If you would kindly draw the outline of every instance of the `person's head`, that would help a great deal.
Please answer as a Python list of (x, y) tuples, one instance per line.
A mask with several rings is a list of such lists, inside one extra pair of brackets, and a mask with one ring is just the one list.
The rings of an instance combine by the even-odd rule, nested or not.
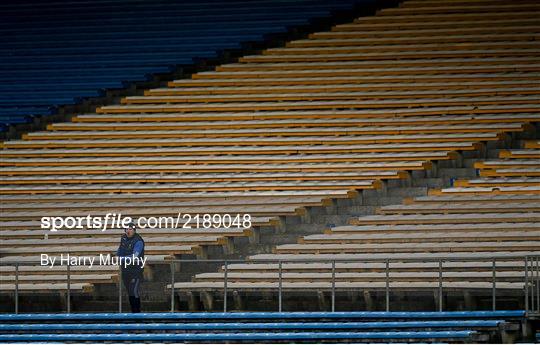
[(134, 236), (136, 232), (136, 227), (135, 223), (131, 222), (126, 226), (126, 227), (124, 230), (128, 238), (130, 238)]

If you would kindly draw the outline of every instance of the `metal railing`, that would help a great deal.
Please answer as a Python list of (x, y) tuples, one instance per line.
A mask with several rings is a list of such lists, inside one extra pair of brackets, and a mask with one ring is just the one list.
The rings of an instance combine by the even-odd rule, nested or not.
[[(444, 311), (445, 263), (454, 262), (491, 262), (491, 310), (497, 310), (497, 296), (498, 288), (497, 263), (507, 261), (518, 261), (523, 262), (523, 288), (524, 307), (527, 312), (540, 312), (540, 256), (495, 257), (490, 258), (468, 257), (454, 258), (450, 257), (428, 258), (363, 259), (308, 259), (296, 260), (292, 259), (284, 260), (239, 260), (179, 259), (149, 262), (147, 264), (169, 265), (171, 278), (170, 283), (170, 312), (176, 311), (175, 298), (176, 269), (178, 264), (187, 263), (211, 263), (218, 264), (222, 263), (223, 275), (223, 312), (229, 311), (227, 303), (230, 284), (229, 277), (230, 265), (242, 263), (249, 264), (277, 264), (278, 275), (277, 280), (277, 287), (278, 311), (283, 311), (284, 279), (284, 264), (295, 263), (312, 263), (329, 264), (331, 276), (329, 287), (331, 294), (331, 312), (336, 311), (336, 263), (380, 263), (384, 270), (384, 303), (386, 312), (391, 310), (390, 299), (393, 281), (391, 276), (393, 263), (433, 263), (437, 273), (437, 311)], [(15, 275), (14, 300), (14, 312), (19, 313), (20, 285), (20, 267), (23, 263), (1, 262), (0, 266), (14, 266)], [(72, 277), (71, 264), (66, 266), (66, 312), (71, 313)], [(123, 294), (122, 272), (119, 267), (118, 274), (118, 312), (122, 312)], [(305, 288), (309, 290), (322, 290), (319, 288)], [(24, 262), (24, 265), (36, 264), (32, 262)]]

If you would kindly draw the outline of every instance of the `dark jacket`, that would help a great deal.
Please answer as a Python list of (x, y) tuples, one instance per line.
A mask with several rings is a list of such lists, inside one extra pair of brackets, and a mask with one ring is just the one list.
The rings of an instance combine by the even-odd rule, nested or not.
[[(136, 233), (131, 239), (125, 234), (122, 235), (121, 240), (119, 247), (117, 251), (117, 256), (122, 258), (124, 257), (128, 257), (132, 258), (134, 254), (135, 257), (144, 258), (144, 241), (140, 235)], [(140, 264), (133, 263), (132, 265), (125, 266), (122, 261), (122, 272), (128, 274), (141, 274), (143, 270), (142, 263)]]

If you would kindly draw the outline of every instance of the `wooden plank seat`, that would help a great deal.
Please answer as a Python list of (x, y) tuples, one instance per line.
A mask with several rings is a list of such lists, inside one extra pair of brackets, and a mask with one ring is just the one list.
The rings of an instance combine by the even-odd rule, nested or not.
[(508, 158), (517, 159), (535, 159), (540, 160), (540, 150), (536, 149), (529, 149), (525, 150), (504, 150), (499, 153), (499, 157), (502, 159), (510, 159)]
[[(273, 55), (249, 55), (239, 58), (238, 61), (242, 63), (262, 63), (267, 62), (271, 63), (286, 62), (328, 62), (351, 61), (372, 61), (391, 60), (394, 56), (397, 60), (424, 59), (461, 58), (479, 58), (502, 57), (534, 56), (538, 54), (538, 49), (530, 48), (525, 47), (521, 49), (498, 49), (498, 48), (478, 50), (434, 50), (410, 51), (400, 52), (398, 56), (395, 52), (390, 52), (372, 53), (368, 52), (364, 53), (355, 51), (351, 52), (341, 52), (320, 54), (312, 55), (306, 52), (299, 52), (295, 54)], [(215, 86), (216, 84), (203, 83), (201, 79), (198, 83), (184, 84), (194, 86)], [(468, 81), (474, 80), (471, 77)], [(232, 85), (238, 85), (237, 82)]]
[(380, 225), (419, 224), (470, 224), (500, 222), (519, 223), (524, 222), (528, 223), (537, 221), (540, 217), (540, 213), (530, 212), (517, 212), (513, 213), (470, 213), (462, 214), (458, 217), (452, 214), (436, 214), (414, 215), (381, 215), (367, 216), (351, 219), (350, 225), (365, 225), (376, 224)]
[(498, 105), (494, 106), (487, 105), (476, 108), (469, 106), (434, 107), (426, 109), (401, 109), (390, 111), (386, 109), (352, 110), (320, 110), (288, 112), (284, 111), (245, 112), (229, 113), (195, 113), (191, 114), (185, 113), (143, 114), (85, 114), (74, 117), (74, 122), (79, 123), (141, 122), (168, 122), (225, 121), (281, 120), (290, 119), (308, 119), (312, 120), (327, 119), (371, 119), (383, 121), (389, 117), (399, 120), (411, 117), (418, 117), (427, 118), (441, 116), (441, 114), (448, 116), (478, 116), (483, 115), (494, 116), (506, 114), (509, 118), (532, 115), (540, 109), (539, 105), (529, 104), (509, 106)]
[[(233, 237), (249, 236), (252, 232), (251, 228), (246, 229), (240, 228), (195, 228), (178, 229), (167, 227), (162, 227), (153, 229), (150, 228), (139, 229), (139, 233), (146, 238), (164, 236), (176, 233), (180, 234), (184, 237), (214, 236)], [(0, 240), (29, 239), (55, 239), (67, 236), (61, 232), (52, 232), (48, 230), (44, 230), (39, 227), (31, 228), (25, 227), (29, 230), (13, 230), (8, 226), (3, 225), (10, 222), (2, 222), (2, 230), (0, 230)], [(123, 234), (123, 229), (107, 229), (107, 231), (102, 231), (99, 229), (85, 229), (81, 230), (69, 230), (67, 235), (72, 238), (88, 238), (109, 237), (112, 233), (116, 236)], [(22, 222), (25, 224), (28, 222)]]
[(489, 18), (470, 20), (442, 21), (429, 20), (410, 22), (405, 22), (393, 23), (389, 22), (369, 23), (360, 21), (356, 21), (352, 23), (339, 24), (334, 26), (329, 30), (332, 32), (346, 32), (350, 31), (367, 32), (395, 31), (418, 30), (452, 30), (452, 32), (459, 33), (457, 30), (465, 28), (485, 28), (489, 27), (498, 28), (533, 25), (538, 25), (536, 18), (521, 16), (514, 16), (507, 18)]
[(540, 147), (540, 141), (538, 140), (530, 140), (525, 142), (525, 148), (528, 149), (539, 149)]
[[(318, 48), (292, 48), (288, 47), (282, 48), (271, 48), (263, 51), (262, 55), (287, 55), (310, 54), (339, 54), (362, 53), (381, 53), (396, 52), (400, 55), (404, 55), (400, 52), (413, 51), (417, 52), (426, 50), (433, 51), (442, 51), (449, 50), (450, 47), (454, 47), (455, 43), (422, 43), (420, 44), (404, 44), (402, 45), (396, 44), (368, 46), (353, 46)], [(470, 45), (459, 46), (463, 50), (471, 52), (476, 50), (499, 49), (538, 49), (538, 45), (535, 41), (527, 42), (499, 41), (501, 42), (476, 42)]]
[[(400, 3), (400, 7), (407, 8), (419, 7), (434, 6), (442, 6), (440, 5), (448, 6), (456, 6), (460, 7), (474, 5), (472, 6), (489, 5), (506, 5), (508, 2), (501, 0), (476, 0), (472, 1), (458, 0), (443, 0), (439, 1), (427, 0), (409, 0), (401, 4)], [(524, 0), (515, 3), (526, 4), (532, 4), (535, 2), (528, 0)]]
[[(18, 271), (21, 276), (26, 275), (37, 275), (41, 277), (52, 275), (62, 275), (66, 278), (67, 269), (67, 265), (62, 265), (46, 266), (26, 264), (22, 264), (18, 266)], [(94, 265), (90, 268), (89, 266), (80, 266), (70, 266), (70, 273), (79, 275), (88, 274), (102, 274), (111, 276), (118, 274), (119, 268), (116, 266)], [(0, 266), (0, 271), (1, 275), (12, 279), (15, 275), (16, 269), (14, 265), (9, 265), (5, 266)]]
[[(467, 262), (443, 261), (444, 272), (491, 272), (492, 268), (492, 263), (490, 259), (485, 261), (471, 261)], [(383, 262), (343, 262), (337, 261), (334, 266), (336, 272), (385, 272), (387, 265)], [(332, 263), (327, 262), (315, 263), (306, 262), (304, 263), (282, 262), (281, 268), (282, 272), (301, 273), (315, 272), (324, 273), (331, 272), (332, 268)], [(392, 262), (388, 265), (392, 272), (438, 272), (439, 268), (439, 264), (436, 260), (432, 262)], [(250, 273), (255, 272), (266, 273), (279, 272), (279, 263), (258, 263), (250, 262), (239, 264), (229, 264), (227, 267), (228, 272), (243, 273)], [(497, 272), (510, 271), (522, 271), (524, 266), (524, 261), (502, 260), (498, 260), (496, 263)], [(223, 266), (220, 271), (224, 270)]]
[[(53, 275), (55, 274), (39, 275), (34, 274), (30, 275), (22, 274), (18, 276), (19, 284), (60, 283), (67, 282), (67, 278), (65, 274), (63, 275)], [(108, 274), (70, 274), (70, 281), (73, 283), (91, 284), (100, 283), (108, 283), (112, 281), (114, 275)], [(0, 281), (1, 285), (8, 284), (15, 284), (15, 275), (0, 275)]]
[[(17, 220), (6, 221), (4, 220), (0, 221), (0, 223), (2, 226), (2, 230), (16, 230), (41, 229), (41, 221), (37, 219), (30, 220), (26, 219), (21, 220), (19, 219)], [(273, 217), (252, 217), (251, 222), (253, 227), (258, 226), (266, 226), (271, 225)], [(196, 228), (196, 221), (193, 219), (185, 224), (191, 225), (191, 228)], [(177, 214), (172, 214), (173, 211), (169, 214), (176, 218)], [(114, 233), (115, 229), (111, 226), (112, 229), (108, 230)], [(163, 228), (169, 228), (168, 226)], [(78, 230), (72, 230), (75, 232)], [(187, 230), (186, 228), (182, 230)], [(118, 232), (118, 229), (115, 230)]]
[[(78, 256), (86, 254), (92, 254), (101, 253), (106, 254), (111, 253), (115, 253), (118, 247), (117, 242), (115, 245), (95, 246), (91, 245), (71, 246), (45, 246), (40, 253), (53, 254), (69, 253)], [(152, 254), (173, 255), (188, 254), (192, 254), (198, 251), (198, 247), (195, 245), (154, 245), (150, 244), (145, 246), (145, 253)], [(2, 248), (0, 252), (3, 256), (10, 255), (17, 255), (30, 256), (34, 258), (34, 260), (39, 260), (39, 255), (36, 255), (36, 247), (14, 247), (12, 248)]]
[(430, 29), (422, 29), (422, 27), (414, 28), (405, 28), (401, 30), (365, 30), (367, 31), (356, 30), (352, 31), (350, 26), (343, 27), (339, 25), (332, 27), (331, 31), (311, 33), (308, 38), (312, 39), (325, 39), (334, 38), (338, 39), (354, 37), (355, 38), (403, 37), (404, 35), (410, 37), (422, 37), (432, 35), (442, 36), (443, 35), (473, 35), (484, 34), (507, 33), (515, 33), (536, 32), (539, 28), (537, 24), (534, 20), (528, 20), (521, 21), (504, 21), (501, 23), (506, 25), (496, 27), (478, 27), (466, 25), (462, 25), (461, 27), (451, 28), (443, 26)]
[(454, 186), (457, 187), (476, 187), (474, 186), (483, 187), (491, 187), (514, 186), (523, 186), (540, 187), (540, 178), (530, 177), (532, 178), (518, 178), (511, 177), (507, 178), (488, 178), (469, 180), (459, 180), (455, 181)]
[(426, 196), (404, 199), (404, 204), (421, 203), (452, 203), (456, 202), (461, 203), (476, 203), (480, 202), (485, 203), (518, 202), (536, 202), (540, 201), (540, 195), (534, 194), (525, 194), (507, 195), (487, 194), (485, 195), (448, 195)]
[(540, 171), (539, 167), (533, 167), (526, 168), (520, 168), (498, 169), (486, 169), (480, 170), (479, 175), (481, 177), (523, 177), (521, 178), (528, 177), (540, 177)]
[(420, 7), (408, 7), (388, 8), (382, 9), (377, 12), (377, 16), (393, 16), (397, 15), (402, 16), (416, 16), (433, 15), (439, 17), (439, 15), (483, 13), (494, 13), (506, 12), (515, 13), (532, 11), (536, 11), (540, 10), (540, 5), (539, 5), (532, 2), (523, 4), (519, 3), (510, 5), (506, 4), (502, 5), (496, 4), (483, 4), (477, 5), (471, 4), (464, 6), (447, 6), (446, 4), (438, 6), (434, 6), (430, 4)]
[(251, 102), (237, 103), (203, 104), (191, 105), (193, 104), (131, 105), (104, 106), (96, 109), (97, 113), (145, 113), (211, 111), (219, 112), (226, 111), (278, 110), (326, 109), (365, 108), (403, 108), (423, 106), (480, 105), (502, 105), (523, 104), (527, 103), (532, 104), (539, 104), (540, 102), (537, 97), (531, 96), (514, 96), (512, 97), (465, 97), (446, 99), (428, 99), (393, 100), (335, 101), (299, 102)]
[[(5, 272), (15, 272), (15, 264), (19, 264), (20, 271), (24, 271), (25, 267), (29, 267), (27, 272), (34, 272), (34, 267), (39, 267), (38, 273), (42, 274), (43, 269), (52, 272), (63, 272), (67, 270), (65, 265), (56, 265), (52, 268), (45, 266), (41, 266), (39, 255), (23, 255), (15, 254), (2, 257), (2, 263), (9, 264), (0, 267), (7, 267)], [(175, 257), (169, 254), (145, 254), (145, 258), (147, 258), (147, 263), (160, 263), (165, 260), (173, 259)], [(75, 265), (70, 269), (76, 272), (81, 271), (88, 271), (93, 272), (87, 266)], [(94, 262), (99, 262), (100, 258), (99, 253), (108, 254), (99, 251), (88, 256), (89, 258), (94, 260)], [(53, 253), (49, 253), (50, 259), (54, 258), (56, 262), (60, 262), (60, 256)], [(102, 265), (103, 269), (108, 270), (112, 269), (113, 270), (118, 271), (118, 266), (112, 266)], [(92, 269), (96, 269), (99, 265), (94, 265)]]
[(9, 158), (38, 158), (81, 157), (117, 157), (121, 156), (142, 157), (190, 156), (208, 154), (254, 154), (261, 155), (284, 154), (309, 154), (338, 153), (343, 154), (347, 153), (390, 152), (458, 151), (476, 150), (481, 148), (481, 144), (470, 142), (457, 142), (453, 143), (410, 143), (388, 144), (346, 145), (309, 145), (262, 147), (255, 146), (249, 147), (222, 147), (218, 146), (212, 147), (162, 148), (149, 149), (145, 148), (124, 148), (112, 149), (102, 148), (80, 149), (30, 149), (26, 150), (12, 149), (0, 150), (0, 157)]
[[(224, 286), (223, 282), (178, 282), (173, 285), (176, 291), (183, 290), (189, 291), (198, 290), (215, 290), (219, 291), (223, 290)], [(283, 282), (282, 289), (286, 291), (291, 290), (298, 290), (302, 291), (311, 290), (330, 290), (331, 286), (330, 282), (314, 282), (305, 281), (301, 282)], [(232, 282), (228, 284), (228, 288), (234, 290), (248, 290), (257, 291), (278, 289), (278, 282), (269, 282), (268, 281), (255, 283), (251, 282)], [(336, 282), (335, 289), (367, 289), (371, 290), (376, 289), (384, 290), (386, 286), (384, 282)], [(399, 282), (391, 284), (392, 289), (407, 290), (415, 291), (423, 289), (428, 289), (432, 290), (438, 288), (438, 282)], [(480, 289), (492, 289), (492, 282), (449, 282), (443, 285), (445, 290), (454, 289), (465, 289), (469, 290)], [(503, 282), (497, 285), (497, 289), (523, 290), (523, 283), (511, 283)], [(171, 288), (169, 283), (166, 288)]]
[[(117, 139), (122, 138), (234, 138), (267, 137), (276, 136), (283, 137), (328, 136), (331, 132), (334, 136), (371, 135), (392, 135), (418, 133), (450, 133), (454, 132), (465, 133), (500, 131), (519, 131), (523, 129), (523, 123), (493, 123), (437, 125), (395, 126), (374, 126), (352, 127), (325, 127), (279, 128), (217, 129), (211, 130), (150, 130), (146, 129), (131, 131), (118, 129), (114, 131), (101, 131), (91, 134), (97, 138)], [(68, 132), (40, 132), (25, 135), (25, 140), (51, 140), (88, 138), (88, 131), (70, 131)]]
[(415, 161), (393, 161), (349, 163), (345, 162), (331, 163), (302, 163), (282, 165), (274, 164), (246, 164), (201, 166), (179, 165), (144, 165), (140, 166), (119, 164), (119, 165), (104, 167), (97, 164), (93, 165), (51, 166), (36, 167), (35, 166), (6, 167), (2, 169), (2, 175), (49, 175), (52, 173), (59, 175), (70, 175), (76, 173), (84, 173), (88, 175), (106, 173), (128, 172), (132, 173), (173, 172), (235, 172), (239, 173), (246, 172), (306, 172), (323, 171), (327, 172), (334, 171), (385, 171), (414, 170), (424, 170), (431, 167), (431, 163), (419, 160)]
[(353, 100), (377, 98), (408, 99), (422, 97), (428, 97), (432, 98), (441, 97), (470, 97), (493, 96), (534, 95), (540, 94), (540, 88), (529, 87), (525, 88), (521, 87), (519, 88), (493, 89), (457, 90), (458, 91), (446, 90), (408, 91), (394, 92), (390, 91), (378, 92), (373, 91), (367, 92), (346, 92), (306, 93), (289, 93), (262, 95), (221, 95), (217, 96), (211, 95), (198, 96), (160, 95), (130, 96), (122, 99), (121, 104), (128, 104), (187, 103), (210, 103), (268, 101), (305, 101), (309, 100), (313, 101), (326, 100)]
[[(447, 90), (463, 90), (486, 89), (509, 88), (523, 88), (534, 87), (539, 81), (532, 78), (528, 80), (500, 81), (496, 82), (488, 81), (449, 82), (445, 83), (437, 82), (405, 82), (407, 81), (389, 83), (363, 82), (354, 82), (338, 84), (320, 85), (303, 85), (289, 86), (285, 85), (275, 86), (251, 86), (253, 87), (227, 85), (223, 86), (191, 87), (167, 87), (148, 89), (143, 94), (147, 96), (183, 95), (192, 96), (215, 95), (251, 95), (255, 94), (296, 93), (358, 92), (361, 91), (399, 91), (422, 90), (437, 90), (443, 88)], [(248, 63), (226, 65), (221, 67), (229, 66), (225, 70), (245, 69), (256, 68), (259, 66), (270, 69), (274, 68), (278, 68), (283, 65), (287, 65), (294, 69), (298, 65), (310, 65), (317, 66), (324, 62), (309, 62), (303, 63), (297, 62), (295, 63), (259, 63), (254, 67)], [(333, 65), (340, 65), (346, 66), (352, 62), (342, 62), (338, 63), (334, 62)], [(391, 61), (395, 64), (399, 64), (399, 61)], [(358, 65), (361, 62), (353, 62)], [(488, 58), (482, 60), (491, 60)]]
[(526, 211), (540, 212), (540, 204), (537, 202), (526, 203), (528, 202), (516, 202), (504, 201), (506, 202), (494, 203), (461, 203), (457, 202), (451, 203), (431, 204), (421, 204), (395, 205), (383, 206), (378, 209), (376, 213), (383, 214), (433, 214), (438, 213), (453, 214), (467, 213), (473, 210), (477, 213), (490, 213), (499, 212), (503, 213), (508, 212), (515, 212), (515, 210)]
[(116, 202), (120, 201), (137, 202), (177, 201), (179, 205), (202, 205), (211, 204), (215, 200), (219, 205), (222, 200), (231, 200), (231, 205), (237, 202), (242, 203), (247, 198), (251, 204), (264, 204), (269, 203), (269, 200), (276, 200), (276, 203), (281, 203), (281, 200), (290, 200), (293, 202), (300, 200), (310, 203), (314, 200), (324, 200), (328, 198), (352, 198), (358, 196), (354, 192), (346, 190), (334, 189), (336, 190), (314, 191), (270, 191), (248, 192), (219, 192), (211, 193), (203, 192), (181, 193), (140, 193), (130, 194), (124, 193), (104, 195), (103, 194), (67, 195), (46, 194), (34, 196), (31, 202), (24, 196), (11, 195), (2, 197), (2, 203), (39, 203), (43, 202), (47, 203), (51, 202), (55, 203), (70, 202), (98, 202), (102, 204), (109, 202)]
[(304, 190), (308, 189), (315, 190), (334, 189), (337, 187), (349, 189), (376, 189), (380, 188), (382, 184), (378, 181), (365, 180), (359, 181), (354, 180), (350, 181), (346, 180), (340, 181), (301, 181), (296, 182), (282, 181), (279, 184), (267, 182), (256, 182), (228, 183), (221, 186), (217, 186), (213, 183), (181, 184), (168, 183), (139, 185), (129, 184), (110, 184), (104, 185), (97, 184), (89, 186), (46, 185), (32, 186), (10, 186), (0, 187), (0, 194), (26, 194), (77, 193), (100, 193), (123, 192), (162, 192), (211, 191), (252, 190)]
[(476, 162), (473, 166), (477, 169), (488, 169), (523, 168), (540, 167), (540, 159), (528, 159), (528, 157), (523, 159), (516, 159), (500, 160), (486, 161)]
[[(17, 288), (20, 293), (34, 294), (39, 293), (64, 292), (68, 290), (66, 281), (61, 283), (39, 283), (35, 284), (29, 283), (22, 283), (18, 284)], [(70, 286), (70, 292), (83, 292), (87, 293), (91, 292), (93, 288), (92, 284), (86, 283), (71, 283)], [(10, 292), (14, 292), (16, 288), (15, 284), (0, 284), (0, 291)]]
[(463, 13), (455, 14), (451, 13), (447, 14), (441, 13), (437, 14), (413, 15), (396, 15), (392, 14), (361, 17), (354, 20), (355, 23), (366, 24), (393, 23), (399, 24), (412, 22), (415, 23), (426, 21), (435, 21), (439, 23), (479, 20), (491, 20), (531, 18), (540, 14), (536, 9), (528, 12), (513, 11), (513, 8), (508, 8), (508, 11), (503, 11), (488, 13)]
[[(231, 271), (227, 275), (228, 283), (245, 282), (275, 282), (279, 280), (279, 276), (278, 272), (255, 272), (251, 273)], [(386, 276), (384, 272), (336, 272), (334, 278), (336, 282), (385, 282)], [(332, 282), (332, 272), (306, 272), (298, 273), (286, 272), (282, 274), (282, 283), (291, 282)], [(438, 272), (390, 272), (390, 276), (392, 283), (397, 282), (438, 282)], [(490, 282), (493, 276), (492, 272), (444, 272), (444, 282), (457, 282), (461, 281), (476, 282)], [(497, 272), (497, 283), (502, 282), (522, 282), (525, 276), (523, 271)], [(223, 282), (225, 274), (221, 273), (207, 273), (197, 274), (192, 281), (196, 282)]]
[(500, 250), (496, 250), (492, 252), (468, 251), (444, 252), (414, 252), (402, 253), (398, 252), (378, 253), (340, 253), (298, 254), (282, 253), (262, 254), (258, 254), (248, 257), (249, 261), (255, 263), (267, 263), (270, 261), (277, 265), (278, 261), (282, 261), (283, 264), (287, 263), (291, 263), (303, 264), (319, 260), (321, 266), (325, 261), (328, 265), (334, 260), (353, 263), (358, 262), (377, 262), (384, 265), (387, 258), (391, 262), (390, 267), (397, 262), (409, 262), (413, 263), (422, 262), (428, 262), (437, 263), (440, 258), (444, 263), (452, 261), (459, 262), (489, 262), (491, 265), (494, 258), (498, 261), (513, 261), (517, 259), (521, 260), (526, 256), (535, 256), (540, 254), (539, 250), (529, 251), (531, 250), (511, 251), (501, 247)]
[(466, 43), (487, 42), (510, 41), (526, 41), (538, 39), (539, 34), (533, 31), (539, 31), (537, 26), (531, 32), (521, 33), (507, 33), (505, 32), (497, 34), (476, 34), (460, 35), (456, 34), (442, 35), (437, 35), (435, 32), (428, 36), (411, 36), (404, 34), (404, 36), (398, 37), (341, 38), (331, 37), (333, 38), (322, 38), (297, 40), (286, 43), (286, 47), (296, 48), (301, 47), (333, 47), (363, 45), (375, 46), (380, 45), (402, 44), (409, 43), (417, 44), (428, 43)]
[(522, 231), (536, 231), (540, 230), (540, 225), (532, 222), (522, 222), (516, 223), (503, 221), (499, 222), (491, 222), (493, 223), (459, 224), (450, 223), (446, 224), (442, 223), (436, 224), (413, 224), (391, 225), (346, 225), (333, 227), (325, 230), (325, 234), (357, 234), (361, 235), (384, 234), (399, 234), (406, 237), (409, 232), (420, 232), (427, 234), (434, 232), (469, 232), (473, 229), (479, 231), (483, 231), (487, 232), (492, 231), (504, 232), (519, 229)]
[[(540, 66), (537, 62), (531, 63), (490, 65), (468, 66), (458, 65), (438, 66), (392, 67), (369, 68), (371, 67), (361, 68), (357, 67), (340, 69), (331, 68), (318, 69), (282, 70), (228, 71), (215, 72), (217, 71), (202, 72), (192, 75), (192, 79), (226, 79), (230, 78), (234, 79), (265, 78), (284, 78), (315, 77), (364, 76), (406, 75), (437, 74), (450, 74), (499, 73), (508, 71), (521, 72), (536, 72), (540, 70)], [(295, 48), (294, 51), (305, 49), (306, 52), (299, 51), (298, 53), (308, 53), (307, 50), (316, 48)], [(350, 50), (346, 52), (347, 54), (355, 50), (349, 47), (343, 47)]]
[(508, 186), (496, 185), (498, 186), (482, 187), (459, 187), (447, 188), (439, 190), (430, 190), (428, 195), (445, 195), (443, 194), (452, 195), (475, 195), (498, 194), (529, 194), (533, 193), (538, 194), (540, 193), (540, 186), (515, 186), (517, 185)]
[(291, 207), (314, 206), (323, 206), (331, 204), (328, 196), (312, 196), (266, 197), (252, 198), (248, 197), (242, 198), (237, 197), (225, 198), (210, 198), (194, 200), (177, 199), (167, 200), (156, 200), (140, 199), (134, 198), (130, 200), (129, 195), (125, 195), (126, 200), (121, 199), (115, 200), (108, 200), (104, 198), (93, 198), (74, 200), (64, 200), (60, 199), (56, 202), (53, 200), (35, 200), (27, 202), (23, 202), (16, 200), (3, 200), (0, 204), (0, 209), (5, 210), (17, 210), (44, 209), (51, 210), (59, 208), (64, 209), (99, 210), (97, 209), (144, 207), (150, 209), (158, 207), (199, 207), (203, 206), (218, 207), (236, 206), (249, 204), (253, 207), (270, 206), (275, 206), (277, 205)]
[(434, 242), (456, 242), (460, 241), (475, 242), (483, 242), (491, 240), (502, 241), (531, 241), (540, 240), (540, 231), (513, 231), (509, 230), (499, 231), (473, 231), (441, 232), (431, 231), (426, 233), (419, 230), (415, 232), (411, 231), (406, 232), (406, 238), (403, 238), (404, 232), (374, 234), (356, 233), (336, 233), (305, 236), (299, 239), (299, 243), (304, 244), (364, 244), (371, 243), (375, 244), (384, 243), (400, 243), (409, 242), (413, 243)]
[(258, 145), (262, 146), (299, 145), (329, 145), (333, 144), (344, 145), (389, 143), (415, 143), (438, 142), (463, 142), (495, 140), (501, 138), (499, 133), (449, 133), (402, 135), (379, 135), (345, 136), (332, 137), (328, 136), (285, 137), (277, 138), (270, 137), (248, 138), (199, 138), (178, 139), (176, 138), (162, 139), (155, 138), (151, 139), (103, 139), (41, 140), (29, 141), (23, 140), (15, 140), (2, 143), (3, 148), (87, 148), (110, 147), (164, 147), (217, 146), (249, 146)]
[(540, 250), (540, 241), (506, 241), (502, 242), (494, 241), (480, 241), (470, 242), (448, 241), (446, 242), (430, 242), (408, 243), (404, 242), (396, 243), (378, 243), (368, 244), (364, 243), (328, 244), (287, 244), (276, 247), (275, 252), (278, 253), (310, 254), (329, 253), (386, 253), (391, 252), (395, 253), (428, 252), (436, 253), (455, 252), (466, 252), (475, 251), (479, 252), (512, 251), (536, 251)]

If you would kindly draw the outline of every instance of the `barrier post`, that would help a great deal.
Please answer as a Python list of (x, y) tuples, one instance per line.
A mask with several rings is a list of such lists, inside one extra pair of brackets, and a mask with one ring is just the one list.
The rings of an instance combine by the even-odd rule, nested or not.
[(15, 301), (15, 314), (18, 314), (19, 307), (18, 303), (19, 297), (19, 262), (15, 263), (15, 297), (14, 295)]
[(70, 269), (70, 265), (68, 262), (67, 267), (67, 313), (70, 313), (71, 309), (70, 304), (71, 284)]
[(528, 293), (529, 295), (528, 278), (528, 256), (525, 256), (525, 302), (525, 310), (528, 311), (529, 311), (529, 298)]
[(496, 258), (493, 258), (492, 263), (492, 310), (495, 311), (496, 309)]
[(174, 312), (175, 306), (175, 285), (174, 287), (175, 281), (175, 262), (173, 261), (172, 260), (170, 264), (171, 278), (171, 312)]
[(336, 262), (334, 259), (332, 262), (332, 299), (331, 304), (332, 308), (332, 312), (335, 312), (335, 266)]
[(389, 259), (386, 259), (385, 262), (385, 303), (387, 313), (389, 310), (390, 312), (390, 300), (389, 281)]
[(223, 304), (223, 308), (224, 312), (227, 312), (227, 304), (228, 290), (227, 292), (228, 284), (228, 264), (226, 260), (224, 263), (224, 287)]
[(439, 259), (439, 279), (438, 284), (439, 282), (438, 291), (438, 296), (439, 312), (442, 312), (443, 308), (443, 283), (442, 278), (443, 280), (442, 273), (442, 259)]
[(278, 311), (281, 312), (282, 312), (282, 262), (283, 261), (279, 260), (278, 265)]
[(119, 265), (118, 284), (118, 313), (122, 313), (122, 271), (120, 266)]
[(537, 305), (537, 312), (540, 312), (540, 276), (539, 261), (540, 257), (538, 255), (536, 258), (536, 287)]

